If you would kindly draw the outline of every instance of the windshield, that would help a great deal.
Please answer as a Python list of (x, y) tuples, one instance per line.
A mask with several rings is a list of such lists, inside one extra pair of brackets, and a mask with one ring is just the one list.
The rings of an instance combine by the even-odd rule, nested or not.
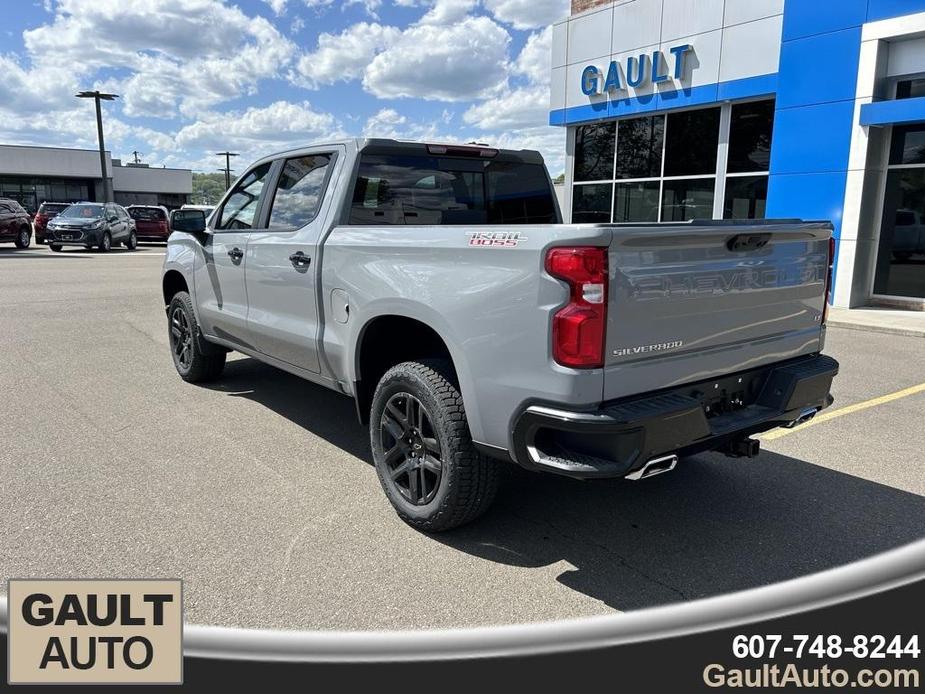
[(350, 223), (383, 225), (394, 224), (549, 224), (557, 221), (552, 188), (543, 165), (508, 161), (410, 155), (363, 155), (351, 206)]
[(103, 206), (91, 204), (78, 204), (70, 206), (58, 215), (63, 218), (79, 218), (83, 219), (96, 218), (103, 218)]
[(158, 208), (146, 207), (133, 208), (127, 210), (129, 214), (133, 219), (143, 221), (161, 221), (166, 220), (166, 216), (163, 210)]

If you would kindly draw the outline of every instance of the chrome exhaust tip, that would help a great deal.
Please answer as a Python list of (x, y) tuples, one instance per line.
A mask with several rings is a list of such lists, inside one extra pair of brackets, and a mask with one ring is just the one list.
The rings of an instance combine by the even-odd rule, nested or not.
[(672, 454), (651, 459), (640, 468), (625, 476), (625, 479), (637, 481), (655, 476), (673, 470), (676, 466), (678, 462), (678, 455)]
[(805, 423), (814, 418), (821, 408), (814, 407), (804, 409), (796, 419), (784, 425), (784, 428), (793, 428)]

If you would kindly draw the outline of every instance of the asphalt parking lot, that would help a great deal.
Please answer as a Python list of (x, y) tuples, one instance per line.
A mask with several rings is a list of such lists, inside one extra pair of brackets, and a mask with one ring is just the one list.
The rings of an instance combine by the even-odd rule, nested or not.
[[(447, 535), (425, 536), (400, 523), (377, 485), (365, 430), (357, 424), (351, 400), (239, 355), (231, 357), (223, 380), (206, 388), (184, 384), (170, 360), (159, 282), (164, 247), (143, 247), (135, 254), (119, 249), (105, 255), (72, 248), (54, 255), (45, 246), (22, 251), (0, 246), (0, 509), (0, 577), (182, 577), (187, 622), (238, 626), (330, 629), (447, 627), (547, 620), (622, 611), (749, 588), (844, 564), (925, 536), (925, 391), (863, 408), (765, 442), (766, 451), (755, 460), (734, 460), (711, 454), (685, 460), (675, 472), (641, 482), (581, 482), (511, 470), (498, 502), (483, 520)], [(827, 351), (842, 362), (832, 411), (925, 382), (925, 339), (830, 328)]]

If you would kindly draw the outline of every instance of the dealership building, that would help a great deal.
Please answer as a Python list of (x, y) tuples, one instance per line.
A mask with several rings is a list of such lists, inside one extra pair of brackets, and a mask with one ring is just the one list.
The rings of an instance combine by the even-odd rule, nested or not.
[[(0, 197), (17, 199), (31, 213), (43, 202), (101, 201), (104, 197), (101, 175), (99, 150), (90, 150), (10, 145), (0, 145)], [(192, 191), (192, 172), (186, 169), (152, 168), (142, 164), (124, 164), (106, 151), (105, 156), (107, 173), (116, 202), (120, 204), (156, 204), (174, 208), (188, 202)]]
[(831, 220), (836, 230), (835, 305), (845, 307), (878, 304), (925, 310), (925, 0), (617, 0), (572, 0), (572, 14), (553, 26), (550, 124), (568, 129), (564, 210), (573, 222), (639, 222), (699, 219), (795, 218)]

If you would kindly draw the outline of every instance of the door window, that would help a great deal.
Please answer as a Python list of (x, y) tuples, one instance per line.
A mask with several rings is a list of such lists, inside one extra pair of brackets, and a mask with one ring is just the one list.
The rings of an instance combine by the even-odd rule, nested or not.
[(222, 230), (245, 230), (253, 228), (261, 194), (272, 163), (266, 163), (250, 171), (236, 186), (222, 208), (216, 227)]
[(275, 194), (268, 226), (272, 229), (287, 228), (300, 228), (313, 220), (318, 213), (323, 197), (327, 172), (333, 159), (333, 154), (316, 154), (289, 159), (284, 162)]

